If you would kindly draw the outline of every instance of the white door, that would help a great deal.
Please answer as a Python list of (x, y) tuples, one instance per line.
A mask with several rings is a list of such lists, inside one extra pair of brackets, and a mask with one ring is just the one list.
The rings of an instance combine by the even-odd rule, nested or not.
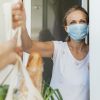
[(100, 6), (100, 1), (98, 0), (91, 0), (90, 3), (90, 8), (89, 6), (90, 12), (90, 16), (89, 14), (90, 18), (90, 100), (100, 100), (100, 45), (99, 47), (100, 39), (100, 12), (99, 14)]

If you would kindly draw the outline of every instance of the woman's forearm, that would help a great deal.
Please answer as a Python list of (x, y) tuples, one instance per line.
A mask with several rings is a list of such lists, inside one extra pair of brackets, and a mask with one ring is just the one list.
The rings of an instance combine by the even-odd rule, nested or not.
[(21, 39), (22, 37), (22, 46), (24, 51), (29, 53), (29, 51), (32, 47), (32, 41), (28, 34), (26, 27), (23, 27), (22, 30)]

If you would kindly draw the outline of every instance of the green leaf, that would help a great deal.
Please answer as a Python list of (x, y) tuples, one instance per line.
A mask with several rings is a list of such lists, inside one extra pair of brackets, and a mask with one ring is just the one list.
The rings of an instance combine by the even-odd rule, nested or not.
[(55, 100), (56, 97), (58, 100), (63, 100), (61, 95), (58, 89), (52, 89), (54, 88), (50, 87), (51, 86), (46, 83), (46, 82), (43, 82), (42, 93), (42, 97), (43, 95), (44, 100)]

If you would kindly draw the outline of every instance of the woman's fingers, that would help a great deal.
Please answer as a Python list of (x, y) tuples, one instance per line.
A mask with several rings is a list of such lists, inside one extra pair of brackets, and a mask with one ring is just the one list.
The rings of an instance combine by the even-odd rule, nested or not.
[(23, 22), (25, 25), (26, 20), (25, 11), (24, 10), (23, 3), (21, 2), (17, 2), (19, 3), (14, 4), (12, 8), (12, 15), (13, 19), (12, 17), (13, 24), (13, 28), (15, 28), (23, 25)]
[(22, 9), (23, 5), (22, 6), (22, 2), (18, 2), (14, 4), (13, 3), (12, 10), (17, 10)]

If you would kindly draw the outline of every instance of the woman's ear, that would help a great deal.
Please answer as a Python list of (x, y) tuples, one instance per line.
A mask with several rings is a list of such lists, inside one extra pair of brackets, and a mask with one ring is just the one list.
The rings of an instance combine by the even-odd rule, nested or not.
[(64, 26), (64, 30), (66, 31), (67, 30), (67, 26), (68, 25)]

